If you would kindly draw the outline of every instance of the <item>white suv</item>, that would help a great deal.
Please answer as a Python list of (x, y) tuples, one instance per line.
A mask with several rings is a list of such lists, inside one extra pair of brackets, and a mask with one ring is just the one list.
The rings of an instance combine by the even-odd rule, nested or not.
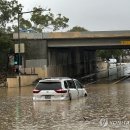
[(87, 96), (87, 92), (83, 86), (78, 80), (70, 78), (62, 77), (58, 77), (56, 78), (49, 78), (41, 80), (40, 80), (33, 91), (33, 100), (68, 100), (75, 99), (80, 97)]

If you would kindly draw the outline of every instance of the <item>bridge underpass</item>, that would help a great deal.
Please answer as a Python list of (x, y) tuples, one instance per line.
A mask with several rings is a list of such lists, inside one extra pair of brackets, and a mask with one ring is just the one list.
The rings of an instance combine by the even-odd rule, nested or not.
[[(110, 32), (90, 32), (80, 33), (74, 32), (68, 33), (58, 33), (36, 34), (32, 34), (22, 33), (20, 34), (20, 38), (22, 43), (25, 43), (26, 50), (25, 59), (26, 63), (26, 67), (35, 67), (33, 68), (39, 67), (46, 68), (47, 74), (47, 76), (63, 76), (78, 77), (88, 75), (96, 72), (96, 50), (101, 49), (125, 49), (130, 47), (130, 31), (119, 31), (115, 32), (114, 31)], [(14, 34), (14, 39), (17, 44), (17, 34)]]
[(66, 48), (49, 48), (48, 51), (48, 74), (54, 76), (66, 76), (75, 77), (79, 77), (93, 73), (97, 72), (96, 71), (96, 59), (95, 50), (87, 50), (86, 48), (80, 47), (76, 47), (70, 48), (64, 47)]

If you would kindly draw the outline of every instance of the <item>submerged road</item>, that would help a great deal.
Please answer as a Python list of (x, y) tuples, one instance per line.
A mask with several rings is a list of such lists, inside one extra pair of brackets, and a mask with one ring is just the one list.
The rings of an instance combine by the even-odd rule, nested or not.
[(0, 88), (0, 130), (116, 130), (130, 130), (130, 78), (124, 81), (117, 84), (105, 84), (105, 83), (86, 85), (86, 88), (88, 92), (88, 98), (82, 98), (77, 100), (69, 101), (48, 101), (34, 102), (32, 99), (32, 91), (35, 86), (21, 87), (21, 89), (11, 88)]

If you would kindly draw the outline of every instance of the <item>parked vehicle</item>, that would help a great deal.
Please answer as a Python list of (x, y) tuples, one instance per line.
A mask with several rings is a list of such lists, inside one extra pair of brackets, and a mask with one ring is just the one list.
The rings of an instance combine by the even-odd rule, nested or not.
[(33, 100), (68, 100), (75, 99), (81, 97), (87, 96), (87, 92), (81, 83), (76, 79), (69, 78), (63, 77), (58, 77), (56, 78), (49, 78), (41, 80), (40, 80), (33, 91)]
[(117, 62), (117, 60), (113, 58), (114, 59), (109, 59), (109, 64), (116, 64)]

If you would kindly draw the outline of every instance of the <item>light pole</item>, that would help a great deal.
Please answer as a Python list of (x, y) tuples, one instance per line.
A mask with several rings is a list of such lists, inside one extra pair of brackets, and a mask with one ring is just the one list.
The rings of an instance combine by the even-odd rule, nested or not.
[(18, 12), (18, 77), (19, 87), (21, 87), (21, 83), (20, 70), (20, 29), (19, 31), (20, 27), (19, 29), (20, 23), (19, 18), (21, 13)]
[(33, 12), (44, 11), (48, 11), (50, 10), (42, 9), (38, 9), (36, 10), (24, 12), (18, 12), (18, 77), (19, 87), (21, 87), (21, 79), (20, 74), (21, 76), (20, 71), (20, 60), (21, 56), (20, 43), (21, 42), (20, 37), (20, 16), (23, 14), (32, 13)]

